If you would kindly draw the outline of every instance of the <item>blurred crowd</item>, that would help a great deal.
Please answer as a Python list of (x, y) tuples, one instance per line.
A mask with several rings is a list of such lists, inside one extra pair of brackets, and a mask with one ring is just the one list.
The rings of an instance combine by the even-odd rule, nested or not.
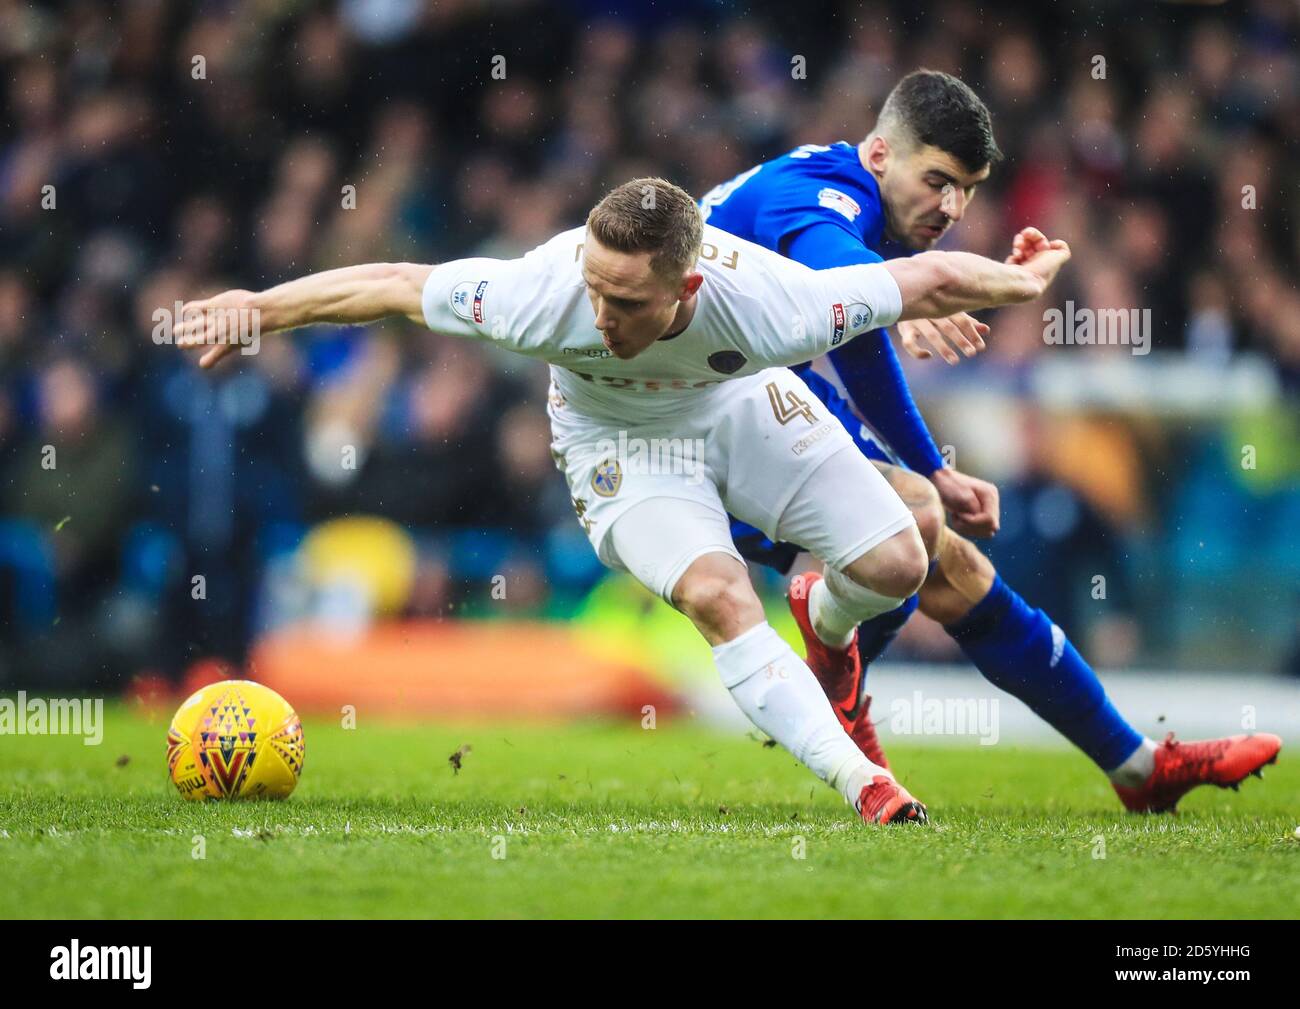
[[(412, 574), (390, 611), (424, 616), (471, 612), (498, 575), (510, 584), (493, 612), (558, 613), (600, 577), (548, 454), (544, 368), (400, 323), (263, 338), (260, 351), (212, 375), (152, 337), (157, 310), (230, 287), (259, 289), (309, 271), (357, 262), (515, 256), (576, 222), (608, 186), (639, 174), (662, 174), (698, 193), (798, 144), (862, 139), (891, 84), (917, 65), (958, 73), (987, 101), (1005, 157), (951, 236), (951, 245), (1002, 258), (1015, 229), (1032, 222), (1075, 250), (1062, 292), (1091, 307), (1151, 308), (1154, 347), (1217, 366), (1258, 354), (1286, 392), (1279, 444), (1288, 461), (1271, 486), (1245, 486), (1223, 506), (1248, 537), (1261, 499), (1279, 529), (1299, 514), (1295, 416), (1300, 388), (1300, 179), (1300, 14), (1289, 0), (1245, 0), (1222, 7), (1106, 2), (1078, 6), (900, 0), (807, 7), (679, 1), (654, 5), (471, 0), (251, 0), (0, 3), (0, 499), (0, 676), (37, 673), (58, 684), (153, 669), (171, 676), (202, 655), (239, 661), (256, 633), (304, 611), (302, 537), (347, 514), (387, 519), (410, 553)], [(1061, 466), (1061, 448), (1021, 451), (1001, 480), (1010, 512), (998, 562), (1022, 567), (1070, 620), (1087, 621), (1087, 592), (1063, 591), (1059, 571), (1112, 556), (1117, 587), (1106, 614), (1118, 662), (1179, 645), (1113, 626), (1145, 591), (1176, 593), (1142, 578), (1182, 542), (1169, 512), (1230, 466), (1236, 443), (1221, 429), (1161, 445), (1158, 468), (1138, 462), (1153, 446), (1128, 425), (1085, 417), (1073, 432), (1084, 467)], [(1028, 311), (998, 319), (986, 359), (961, 367), (1022, 373), (1047, 352), (1040, 317)], [(1254, 559), (1230, 551), (1226, 571), (1258, 579)]]

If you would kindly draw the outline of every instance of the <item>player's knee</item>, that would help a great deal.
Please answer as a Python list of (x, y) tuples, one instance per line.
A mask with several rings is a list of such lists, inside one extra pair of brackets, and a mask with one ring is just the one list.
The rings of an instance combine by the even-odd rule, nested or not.
[(944, 625), (953, 624), (965, 617), (978, 602), (986, 596), (996, 577), (996, 569), (974, 543), (949, 530), (943, 539), (940, 563), (934, 575), (928, 578), (919, 595), (919, 607), (925, 615)]
[(946, 523), (946, 515), (937, 490), (929, 480), (918, 477), (918, 492), (911, 507), (928, 559), (937, 558), (941, 539)]
[(937, 489), (931, 481), (917, 473), (894, 466), (883, 468), (891, 485), (905, 503), (913, 515), (927, 554), (932, 559), (938, 556), (943, 531), (946, 524), (946, 515)]
[(900, 598), (905, 598), (917, 592), (923, 584), (929, 569), (929, 557), (918, 529), (912, 529), (908, 535), (899, 534), (891, 544), (876, 578), (875, 590), (884, 595)]
[(764, 618), (762, 607), (743, 567), (738, 565), (736, 571), (722, 570), (717, 567), (696, 571), (693, 566), (682, 576), (673, 592), (673, 604), (689, 618), (712, 644), (727, 641), (762, 622)]
[(916, 526), (910, 526), (881, 543), (856, 560), (845, 569), (845, 573), (857, 583), (882, 595), (902, 599), (914, 594), (924, 582), (929, 569), (929, 558), (919, 530)]

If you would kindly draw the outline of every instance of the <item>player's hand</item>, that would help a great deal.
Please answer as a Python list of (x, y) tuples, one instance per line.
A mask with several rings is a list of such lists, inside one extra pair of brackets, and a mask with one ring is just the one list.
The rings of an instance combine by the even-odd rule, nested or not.
[(975, 538), (990, 538), (1000, 529), (1000, 508), (998, 491), (995, 485), (950, 468), (944, 468), (934, 472), (930, 477), (948, 514), (951, 527), (960, 534)]
[(249, 334), (245, 331), (251, 321), (251, 292), (244, 290), (230, 290), (209, 298), (187, 302), (182, 306), (180, 318), (174, 321), (173, 328), (174, 343), (181, 349), (202, 351), (199, 361), (200, 368), (211, 368), (231, 353), (242, 347)]
[(1037, 252), (1046, 251), (1050, 248), (1050, 243), (1040, 230), (1031, 226), (1024, 228), (1014, 236), (1012, 252), (1004, 262), (1015, 265), (1022, 265)]
[(900, 340), (909, 354), (919, 360), (929, 359), (933, 356), (926, 343), (948, 364), (957, 365), (960, 360), (954, 346), (967, 357), (973, 357), (985, 348), (984, 336), (990, 331), (989, 326), (966, 313), (959, 313), (943, 319), (915, 319), (899, 322), (896, 327)]
[(1036, 227), (1025, 227), (1014, 237), (1011, 255), (1004, 261), (1008, 264), (1023, 266), (1043, 278), (1045, 286), (1049, 286), (1065, 263), (1069, 261), (1071, 253), (1068, 244), (1062, 240), (1049, 240)]

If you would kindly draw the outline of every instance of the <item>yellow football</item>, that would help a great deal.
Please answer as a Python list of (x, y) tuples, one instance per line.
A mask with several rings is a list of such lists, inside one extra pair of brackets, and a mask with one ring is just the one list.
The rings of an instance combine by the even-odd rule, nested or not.
[(182, 703), (174, 716), (167, 736), (167, 761), (170, 778), (185, 799), (284, 799), (294, 790), (305, 762), (305, 741), (301, 721), (289, 703), (272, 689), (250, 680), (227, 680), (204, 687)]

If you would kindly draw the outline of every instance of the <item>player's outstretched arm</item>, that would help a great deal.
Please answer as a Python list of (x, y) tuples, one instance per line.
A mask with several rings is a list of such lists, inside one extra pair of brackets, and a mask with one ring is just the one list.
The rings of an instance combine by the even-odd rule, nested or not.
[(884, 264), (898, 285), (902, 298), (901, 319), (946, 317), (957, 313), (1033, 300), (1043, 293), (1070, 257), (1069, 246), (1063, 241), (1049, 241), (1034, 229), (1024, 229), (1011, 257), (1004, 263), (964, 252), (927, 252), (905, 259), (891, 260)]
[(259, 333), (264, 334), (314, 324), (359, 324), (401, 314), (423, 323), (421, 300), (423, 286), (433, 266), (402, 263), (377, 263), (334, 269), (302, 277), (259, 292), (232, 289), (210, 298), (185, 303), (175, 324), (174, 339), (178, 347), (205, 349), (199, 361), (201, 367), (210, 368), (239, 346), (229, 330), (229, 312), (255, 312)]

